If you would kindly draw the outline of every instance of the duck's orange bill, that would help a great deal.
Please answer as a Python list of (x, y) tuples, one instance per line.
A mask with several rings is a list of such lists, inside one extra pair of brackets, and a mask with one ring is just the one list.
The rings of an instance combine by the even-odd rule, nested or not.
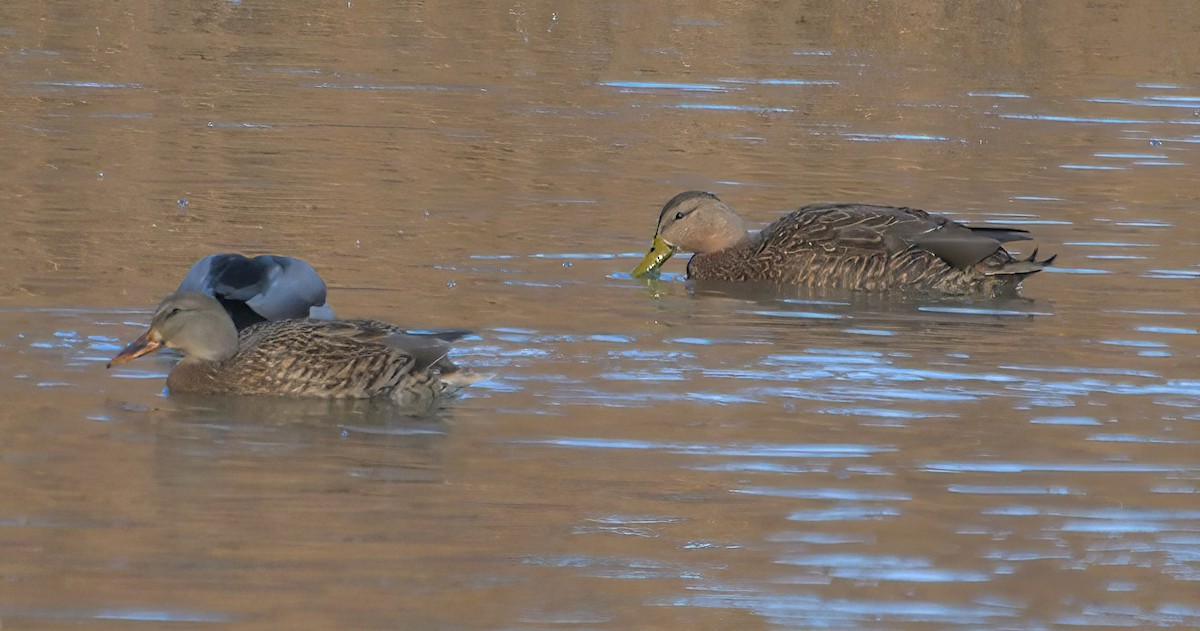
[(148, 330), (128, 345), (105, 366), (111, 368), (112, 365), (125, 363), (158, 349), (161, 345), (161, 341), (156, 339), (151, 339), (151, 331)]

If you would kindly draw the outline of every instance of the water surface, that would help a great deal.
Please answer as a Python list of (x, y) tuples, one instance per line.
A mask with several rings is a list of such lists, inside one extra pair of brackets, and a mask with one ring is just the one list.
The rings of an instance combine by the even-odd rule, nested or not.
[[(0, 229), (0, 362), (0, 626), (119, 628), (739, 628), (930, 629), (1200, 626), (1200, 490), (1196, 192), (1200, 141), (1200, 18), (1184, 3), (885, 4), (846, 2), (644, 4), (239, 2), (0, 5)], [(416, 327), (473, 328), (455, 359), (497, 376), (432, 418), (412, 420), (364, 403), (196, 400), (162, 395), (165, 356), (106, 372), (104, 366), (197, 257), (227, 250), (301, 255), (325, 274), (336, 311)], [(685, 284), (679, 259), (652, 286), (627, 277), (650, 240), (660, 204), (689, 187), (716, 191), (757, 227), (802, 203), (832, 200), (914, 205), (977, 224), (1025, 227), (1059, 265), (1028, 280), (1022, 301), (898, 300), (848, 295), (768, 294)]]

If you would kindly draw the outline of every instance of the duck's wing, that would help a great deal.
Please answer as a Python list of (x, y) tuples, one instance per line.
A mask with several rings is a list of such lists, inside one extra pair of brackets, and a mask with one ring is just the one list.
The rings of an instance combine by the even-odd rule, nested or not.
[(387, 344), (389, 336), (402, 332), (397, 327), (373, 320), (332, 321), (307, 319), (264, 322), (245, 329), (240, 336), (236, 370), (266, 384), (262, 390), (273, 390), (278, 393), (304, 395), (368, 397), (391, 390), (418, 367), (418, 356)]
[(452, 368), (454, 364), (444, 361), (453, 343), (472, 333), (468, 331), (457, 330), (435, 331), (410, 331), (381, 321), (368, 319), (326, 321), (308, 320), (305, 325), (320, 344), (335, 346), (368, 347), (379, 346), (410, 357), (415, 361), (411, 368), (418, 371), (426, 370), (436, 365), (440, 368)]
[(199, 292), (213, 297), (213, 284), (225, 268), (232, 264), (237, 264), (238, 260), (247, 261), (246, 257), (235, 254), (213, 254), (200, 259), (191, 266), (179, 286), (176, 292)]
[(808, 250), (822, 250), (830, 254), (855, 250), (882, 251), (908, 248), (908, 244), (903, 242), (903, 235), (912, 230), (896, 229), (898, 224), (914, 223), (913, 218), (901, 213), (902, 209), (858, 204), (837, 204), (831, 203), (805, 206), (769, 225), (760, 234), (760, 247), (791, 253)]
[(942, 216), (929, 213), (919, 209), (858, 204), (822, 204), (803, 208), (781, 221), (790, 220), (794, 232), (816, 244), (829, 248), (887, 251), (890, 255), (916, 248), (927, 251), (939, 257), (955, 268), (967, 269), (1000, 250), (1004, 242), (1031, 239), (1027, 231), (1009, 228), (969, 227)]
[(1009, 241), (1030, 239), (1030, 236), (1018, 234), (1026, 231), (1005, 229), (975, 229), (947, 220), (944, 226), (918, 236), (913, 242), (915, 246), (933, 253), (955, 268), (966, 269), (980, 262), (1003, 248), (1002, 244)]
[(453, 343), (472, 333), (464, 330), (427, 331), (406, 330), (396, 326), (375, 320), (348, 320), (335, 322), (337, 326), (328, 327), (331, 334), (353, 337), (357, 342), (379, 344), (413, 357), (415, 361), (414, 370), (422, 371), (434, 366), (444, 369), (453, 369), (454, 365), (448, 361), (446, 357)]
[[(284, 256), (262, 255), (248, 261), (255, 271), (247, 270), (244, 276), (232, 276), (226, 283), (231, 291), (240, 291), (250, 295), (242, 298), (251, 309), (270, 320), (313, 317), (334, 317), (326, 302), (326, 286), (323, 280), (312, 266), (303, 260)], [(242, 287), (238, 287), (239, 282), (245, 283)]]
[(194, 264), (181, 283), (179, 291), (196, 291), (208, 294), (224, 302), (241, 302), (264, 319), (277, 320), (315, 317), (332, 318), (333, 314), (326, 302), (326, 285), (314, 268), (303, 260), (283, 256), (263, 255), (250, 259), (237, 254), (215, 254), (204, 258)]

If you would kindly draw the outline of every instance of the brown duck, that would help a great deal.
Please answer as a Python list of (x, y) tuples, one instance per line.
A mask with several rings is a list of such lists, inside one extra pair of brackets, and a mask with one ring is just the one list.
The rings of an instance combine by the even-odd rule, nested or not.
[(1021, 280), (1051, 264), (1055, 256), (1035, 261), (1036, 250), (1026, 259), (1017, 260), (1002, 246), (1006, 242), (1031, 239), (1027, 231), (1008, 228), (970, 227), (919, 209), (859, 204), (819, 204), (802, 207), (752, 235), (732, 209), (711, 192), (687, 191), (675, 196), (662, 208), (652, 249), (632, 273), (636, 278), (653, 272), (678, 250), (695, 252), (686, 269), (690, 279), (744, 282), (763, 282), (819, 288), (834, 288), (871, 291), (913, 290), (950, 294), (1003, 294), (1015, 291)]
[(185, 355), (168, 374), (167, 385), (170, 392), (339, 398), (387, 398), (422, 414), (434, 409), (443, 398), (483, 377), (459, 370), (446, 356), (452, 342), (466, 334), (461, 332), (414, 336), (393, 325), (373, 320), (330, 320), (300, 319), (262, 322), (238, 332), (227, 312), (217, 300), (199, 293), (182, 292), (169, 295), (157, 308), (148, 330), (112, 359), (109, 365), (124, 363), (162, 347), (175, 349)]

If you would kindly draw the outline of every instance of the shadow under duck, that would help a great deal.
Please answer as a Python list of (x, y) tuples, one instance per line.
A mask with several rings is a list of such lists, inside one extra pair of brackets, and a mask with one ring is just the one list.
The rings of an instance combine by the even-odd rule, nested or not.
[(192, 265), (176, 292), (199, 292), (217, 299), (232, 318), (235, 326), (239, 330), (264, 321), (304, 318), (332, 319), (335, 315), (327, 303), (325, 282), (310, 264), (301, 259), (268, 254), (248, 258), (239, 254), (221, 253), (204, 257)]
[(1022, 279), (1052, 263), (1055, 256), (1036, 261), (1036, 249), (1028, 258), (1017, 260), (1002, 246), (1006, 242), (1031, 239), (1028, 232), (1020, 229), (965, 226), (946, 217), (911, 208), (839, 203), (808, 205), (785, 216), (755, 234), (748, 231), (740, 217), (715, 194), (691, 190), (672, 197), (661, 210), (652, 249), (632, 273), (636, 278), (652, 273), (678, 250), (694, 252), (687, 266), (688, 279), (762, 283), (871, 291), (911, 290), (953, 295), (977, 294), (1000, 295), (1014, 292)]
[(177, 292), (167, 297), (155, 310), (149, 329), (112, 359), (108, 366), (124, 363), (163, 347), (179, 350), (184, 356), (168, 374), (167, 387), (171, 392), (337, 398), (387, 398), (417, 413), (427, 413), (460, 388), (486, 377), (461, 370), (446, 357), (452, 342), (468, 334), (461, 331), (427, 334), (410, 334), (395, 326), (375, 320), (330, 320), (300, 319), (262, 322), (239, 332), (218, 300), (196, 292)]

